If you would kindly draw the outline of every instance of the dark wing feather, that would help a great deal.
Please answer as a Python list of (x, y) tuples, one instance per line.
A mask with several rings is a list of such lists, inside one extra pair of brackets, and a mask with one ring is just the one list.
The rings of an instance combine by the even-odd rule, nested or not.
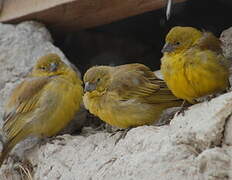
[(219, 56), (217, 57), (220, 63), (228, 68), (229, 67), (231, 66), (232, 62), (232, 61), (224, 57), (223, 54), (221, 46), (221, 41), (215, 36), (210, 32), (203, 32), (203, 36), (202, 37), (197, 43), (196, 46), (202, 50), (210, 50), (217, 54)]
[(141, 102), (151, 103), (155, 103), (168, 102), (172, 100), (176, 100), (179, 99), (175, 97), (167, 87), (164, 81), (156, 77), (154, 73), (147, 67), (141, 64), (130, 64), (128, 65), (124, 65), (117, 67), (117, 68), (112, 75), (112, 79), (109, 91), (114, 92), (116, 93), (121, 100), (137, 99)]
[(6, 105), (4, 114), (3, 118), (4, 122), (3, 129), (6, 134), (8, 137), (12, 137), (19, 132), (22, 127), (27, 123), (28, 119), (25, 118), (29, 113), (34, 111), (36, 108), (38, 104), (40, 96), (44, 86), (49, 82), (49, 78), (33, 78), (29, 79), (26, 79), (21, 83), (13, 90), (11, 95)]
[(201, 48), (203, 50), (210, 50), (220, 54), (222, 53), (221, 42), (219, 39), (210, 32), (203, 32), (203, 34), (202, 39), (201, 37), (197, 43), (197, 46)]

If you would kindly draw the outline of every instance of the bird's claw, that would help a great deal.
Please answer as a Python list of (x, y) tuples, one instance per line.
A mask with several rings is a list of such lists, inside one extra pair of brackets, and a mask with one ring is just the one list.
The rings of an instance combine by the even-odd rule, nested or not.
[(189, 107), (187, 106), (183, 106), (185, 107), (181, 107), (181, 109), (179, 111), (178, 110), (176, 114), (179, 115), (181, 114), (183, 117), (185, 115), (185, 111), (188, 110)]
[(125, 130), (123, 129), (118, 129), (114, 131), (110, 134), (110, 138), (111, 137), (115, 135), (119, 132), (123, 132)]
[(121, 132), (120, 136), (116, 139), (115, 144), (115, 145), (122, 139), (124, 139), (131, 128), (126, 128), (128, 129), (122, 129), (118, 130), (110, 135), (113, 136), (118, 132)]

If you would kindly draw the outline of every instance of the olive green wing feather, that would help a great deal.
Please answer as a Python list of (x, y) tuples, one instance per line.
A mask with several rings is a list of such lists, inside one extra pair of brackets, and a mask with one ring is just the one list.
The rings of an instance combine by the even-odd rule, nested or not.
[(202, 50), (209, 50), (215, 53), (216, 53), (217, 57), (216, 57), (221, 64), (227, 67), (227, 68), (231, 66), (232, 62), (223, 56), (223, 54), (221, 46), (221, 41), (215, 36), (210, 32), (203, 32), (203, 34), (202, 38), (199, 39), (196, 45), (198, 45), (196, 46)]
[(4, 122), (3, 129), (6, 134), (8, 138), (12, 138), (17, 135), (18, 132), (28, 123), (30, 115), (33, 113), (38, 106), (38, 104), (42, 91), (44, 87), (50, 80), (49, 78), (29, 78), (31, 79), (26, 79), (21, 83), (13, 90), (11, 95), (6, 105), (5, 110), (3, 117)]
[(198, 40), (197, 45), (200, 49), (205, 50), (210, 50), (220, 54), (222, 53), (221, 42), (219, 39), (210, 32), (203, 32), (203, 36)]
[(164, 81), (156, 77), (154, 73), (147, 67), (141, 64), (129, 64), (131, 65), (123, 66), (119, 66), (117, 70), (112, 74), (112, 82), (109, 89), (111, 92), (115, 92), (120, 100), (123, 100), (136, 99), (142, 102), (151, 103), (157, 103), (168, 102), (179, 99), (175, 97), (167, 87)]

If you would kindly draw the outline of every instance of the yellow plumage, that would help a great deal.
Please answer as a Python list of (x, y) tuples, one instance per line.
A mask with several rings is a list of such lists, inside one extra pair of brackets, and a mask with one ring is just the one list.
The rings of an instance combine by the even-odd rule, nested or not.
[(90, 112), (109, 124), (121, 128), (126, 128), (144, 125), (148, 125), (158, 120), (163, 111), (164, 110), (170, 107), (179, 106), (182, 101), (175, 97), (166, 86), (164, 82), (156, 77), (152, 71), (147, 67), (141, 64), (128, 64), (114, 67), (104, 66), (98, 66), (90, 68), (84, 75), (85, 88), (86, 92), (83, 99), (85, 106)]
[(3, 130), (7, 139), (4, 144), (0, 160), (0, 166), (4, 160), (15, 145), (29, 136), (33, 136), (44, 137), (53, 136), (65, 127), (79, 109), (82, 101), (83, 90), (81, 81), (74, 70), (65, 64), (60, 59), (60, 57), (55, 54), (49, 54), (40, 58), (27, 78), (14, 89), (5, 107), (5, 111), (3, 119), (4, 121)]
[(168, 86), (172, 91), (174, 95), (187, 101), (191, 103), (195, 103), (195, 99), (222, 91), (229, 87), (229, 61), (222, 55), (222, 51), (220, 46), (220, 42), (212, 33), (208, 32), (202, 32), (194, 28), (190, 27), (177, 27), (172, 28), (166, 37), (166, 43), (163, 49), (164, 54), (161, 60), (161, 71)]

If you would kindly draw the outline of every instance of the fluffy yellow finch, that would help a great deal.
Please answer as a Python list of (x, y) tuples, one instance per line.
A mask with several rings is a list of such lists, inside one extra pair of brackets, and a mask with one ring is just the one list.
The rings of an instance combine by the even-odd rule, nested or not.
[(14, 89), (5, 107), (3, 131), (4, 131), (6, 138), (0, 158), (0, 166), (13, 147), (19, 142), (30, 136), (46, 137), (54, 135), (64, 128), (73, 117), (75, 113), (79, 110), (82, 99), (83, 92), (82, 83), (74, 70), (64, 63), (63, 63), (58, 55), (54, 54), (49, 54), (40, 58), (27, 78)]
[(83, 99), (85, 106), (90, 112), (109, 124), (121, 128), (128, 128), (143, 125), (148, 125), (158, 120), (163, 111), (164, 110), (170, 107), (179, 106), (183, 102), (174, 96), (162, 80), (158, 79), (150, 69), (144, 65), (140, 64), (128, 64), (114, 67), (106, 66), (96, 66), (89, 69), (84, 76), (85, 90), (86, 92)]
[(161, 60), (161, 71), (168, 86), (172, 91), (174, 95), (187, 101), (191, 103), (195, 103), (195, 99), (208, 95), (220, 92), (226, 89), (229, 85), (229, 63), (227, 59), (222, 55), (222, 51), (220, 46), (220, 42), (212, 33), (208, 32), (202, 32), (194, 28), (190, 27), (181, 27), (177, 26), (170, 30), (166, 37), (166, 43), (162, 51), (164, 54)]

